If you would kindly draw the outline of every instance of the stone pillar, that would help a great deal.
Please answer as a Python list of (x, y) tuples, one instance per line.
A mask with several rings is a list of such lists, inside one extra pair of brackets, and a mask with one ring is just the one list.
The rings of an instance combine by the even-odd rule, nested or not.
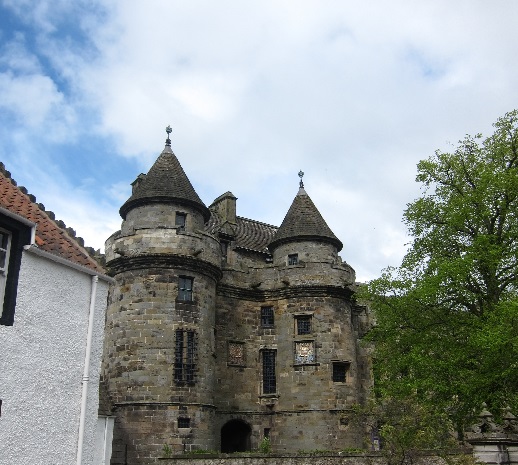
[(504, 409), (503, 424), (498, 426), (493, 420), (493, 416), (487, 409), (484, 403), (479, 417), (479, 421), (466, 434), (466, 439), (473, 447), (473, 454), (476, 459), (482, 462), (492, 465), (518, 465), (518, 429), (516, 419), (509, 408)]

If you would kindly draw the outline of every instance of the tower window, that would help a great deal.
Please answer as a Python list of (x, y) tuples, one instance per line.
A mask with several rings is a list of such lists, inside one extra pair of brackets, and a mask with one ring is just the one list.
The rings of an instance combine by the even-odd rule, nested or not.
[(298, 254), (289, 254), (288, 257), (288, 265), (297, 265), (298, 263)]
[(189, 302), (193, 300), (193, 278), (191, 277), (180, 276), (178, 283), (178, 301), (185, 301)]
[(272, 306), (264, 306), (266, 307), (261, 307), (261, 326), (264, 328), (270, 328), (274, 327), (274, 310)]
[(222, 255), (222, 259), (226, 262), (228, 257), (228, 252), (229, 242), (227, 241), (221, 240), (220, 242), (220, 246)]
[(179, 418), (178, 419), (178, 428), (190, 428), (190, 418), (181, 417)]
[(263, 394), (272, 394), (276, 393), (276, 350), (267, 349), (262, 351), (262, 356), (263, 368), (262, 375)]
[(175, 226), (180, 230), (185, 230), (187, 214), (185, 213), (180, 212), (176, 212), (175, 221)]
[(296, 327), (296, 334), (299, 335), (304, 335), (311, 334), (311, 319), (312, 319), (311, 315), (301, 315), (295, 317)]
[(348, 373), (350, 367), (350, 363), (348, 362), (333, 362), (332, 365), (332, 378), (333, 382), (340, 382), (345, 383), (347, 379), (347, 371)]
[(178, 329), (175, 333), (175, 354), (174, 379), (177, 384), (181, 384), (185, 383), (190, 384), (194, 384), (195, 380), (195, 366), (197, 348), (195, 331)]

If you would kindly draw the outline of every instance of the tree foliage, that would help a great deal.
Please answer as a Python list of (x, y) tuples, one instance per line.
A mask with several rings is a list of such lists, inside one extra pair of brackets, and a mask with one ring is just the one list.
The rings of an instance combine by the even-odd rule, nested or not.
[(380, 278), (368, 284), (365, 295), (375, 311), (377, 325), (370, 337), (375, 341), (375, 375), (379, 395), (400, 398), (415, 394), (422, 402), (448, 414), (460, 432), (472, 413), (485, 400), (494, 410), (506, 404), (518, 409), (518, 112), (514, 110), (497, 120), (493, 135), (483, 140), (482, 135), (466, 136), (452, 153), (436, 152), (434, 156), (419, 162), (417, 179), (424, 187), (421, 197), (408, 205), (404, 213), (404, 221), (413, 239), (400, 267), (386, 269)]
[(420, 404), (414, 397), (410, 396), (404, 399), (386, 398), (381, 401), (370, 403), (364, 407), (356, 406), (353, 410), (353, 420), (372, 431), (377, 431), (381, 440), (381, 452), (389, 465), (411, 465), (419, 461), (419, 458), (429, 455), (442, 455), (454, 447), (455, 443), (451, 434), (452, 429), (450, 421), (446, 414), (435, 412), (431, 407)]

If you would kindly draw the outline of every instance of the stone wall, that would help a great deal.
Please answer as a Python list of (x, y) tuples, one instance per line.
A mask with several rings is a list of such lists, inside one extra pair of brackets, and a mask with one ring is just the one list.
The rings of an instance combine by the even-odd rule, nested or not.
[[(248, 456), (244, 455), (231, 457), (227, 456), (216, 455), (212, 457), (201, 457), (191, 456), (187, 457), (161, 458), (158, 463), (162, 465), (387, 465), (386, 459), (379, 454), (371, 453), (373, 454), (329, 454), (307, 455), (284, 455), (274, 454), (266, 456)], [(415, 463), (417, 465), (446, 465), (447, 462), (442, 458), (437, 456), (430, 455), (419, 458)]]
[[(251, 449), (257, 448), (265, 433), (269, 435), (274, 452), (322, 449), (335, 450), (347, 447), (361, 447), (364, 431), (349, 424), (348, 411), (354, 404), (363, 402), (371, 386), (371, 374), (368, 350), (359, 346), (359, 338), (369, 324), (366, 310), (352, 305), (350, 298), (353, 293), (354, 270), (339, 258), (333, 245), (316, 241), (306, 241), (277, 247), (277, 263), (269, 263), (261, 256), (244, 253), (238, 249), (230, 250), (217, 293), (216, 310), (216, 429), (218, 433), (228, 420), (241, 420), (251, 427)], [(276, 350), (277, 392), (264, 394), (262, 382), (262, 355), (263, 350)], [(338, 362), (347, 367), (347, 374), (342, 383), (333, 379), (333, 364)], [(266, 328), (261, 321), (261, 307), (272, 307), (274, 324)], [(303, 345), (312, 351), (315, 360), (302, 362), (295, 356)], [(306, 334), (298, 334), (297, 318), (308, 318), (310, 329)], [(287, 265), (287, 253), (299, 253), (300, 262), (295, 265)], [(233, 360), (230, 352), (237, 347), (242, 353), (242, 361)]]

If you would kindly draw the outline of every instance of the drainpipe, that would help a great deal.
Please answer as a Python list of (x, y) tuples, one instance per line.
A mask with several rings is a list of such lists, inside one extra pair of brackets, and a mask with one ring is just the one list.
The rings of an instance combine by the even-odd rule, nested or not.
[(82, 381), (82, 394), (80, 420), (79, 429), (76, 465), (82, 465), (82, 456), (84, 437), (85, 421), (86, 417), (87, 397), (88, 386), (90, 365), (90, 361), (92, 341), (94, 320), (95, 306), (96, 292), (97, 288), (98, 276), (92, 276), (92, 280), (90, 300), (88, 328), (84, 369)]

